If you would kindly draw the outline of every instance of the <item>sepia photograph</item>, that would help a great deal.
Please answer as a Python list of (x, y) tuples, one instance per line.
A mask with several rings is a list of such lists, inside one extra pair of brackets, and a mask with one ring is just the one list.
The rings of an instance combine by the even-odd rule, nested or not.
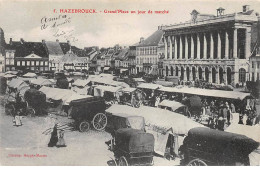
[(177, 166), (260, 166), (260, 0), (78, 0), (0, 0), (0, 166)]

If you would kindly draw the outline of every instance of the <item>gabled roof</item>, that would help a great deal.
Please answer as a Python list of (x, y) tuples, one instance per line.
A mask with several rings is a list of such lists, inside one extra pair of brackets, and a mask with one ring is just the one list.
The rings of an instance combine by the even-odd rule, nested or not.
[(64, 55), (64, 54), (59, 43), (60, 42), (56, 42), (46, 41), (45, 44), (47, 48), (49, 55)]
[(121, 50), (119, 51), (121, 52), (114, 54), (113, 58), (114, 56), (114, 59), (124, 60), (126, 57), (128, 53), (129, 49), (130, 48), (124, 48)]
[(75, 54), (71, 52), (66, 52), (68, 53), (64, 55), (59, 61), (63, 63), (82, 63), (87, 61), (88, 60), (82, 57), (79, 57)]
[(6, 47), (7, 50), (15, 50), (15, 57), (24, 57), (29, 55), (33, 53), (41, 57), (48, 57), (48, 54), (46, 49), (42, 42), (24, 42), (26, 41), (19, 42), (15, 41), (10, 44), (7, 44)]
[(159, 43), (163, 35), (163, 31), (162, 30), (158, 30), (156, 31), (150, 36), (144, 40), (141, 44), (137, 45), (137, 47), (153, 46), (157, 46)]
[(74, 46), (70, 46), (70, 45), (71, 44), (62, 42), (60, 43), (59, 43), (61, 48), (63, 52), (63, 53), (67, 53), (70, 49), (71, 47), (71, 51), (79, 57), (88, 57), (88, 54), (85, 50), (81, 49), (78, 48)]

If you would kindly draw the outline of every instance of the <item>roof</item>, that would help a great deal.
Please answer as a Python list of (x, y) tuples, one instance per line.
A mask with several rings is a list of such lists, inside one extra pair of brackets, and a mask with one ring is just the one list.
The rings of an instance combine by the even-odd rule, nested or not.
[(147, 38), (141, 43), (138, 45), (136, 46), (138, 47), (153, 46), (158, 46), (159, 43), (163, 35), (163, 30), (162, 30), (158, 29), (160, 30), (155, 31), (152, 35)]
[(39, 78), (37, 79), (33, 79), (31, 80), (31, 84), (40, 85), (44, 86), (45, 85), (54, 85), (55, 83), (48, 79)]
[(31, 72), (24, 74), (23, 77), (36, 77), (38, 76), (34, 73), (29, 73)]
[(43, 43), (41, 42), (28, 42), (22, 41), (16, 42), (18, 41), (13, 41), (12, 44), (7, 44), (6, 47), (7, 50), (15, 50), (15, 57), (24, 57), (29, 55), (33, 53), (41, 57), (48, 57), (48, 54), (46, 49)]
[(63, 63), (80, 63), (88, 61), (86, 60), (88, 59), (79, 57), (75, 54), (71, 52), (67, 52), (59, 61)]
[(62, 43), (59, 43), (61, 48), (63, 52), (63, 53), (67, 53), (71, 48), (71, 51), (77, 55), (79, 57), (88, 57), (88, 53), (84, 50), (76, 47), (74, 46), (72, 46), (68, 43), (60, 42)]
[(49, 55), (64, 55), (64, 54), (59, 43), (59, 42), (46, 41), (45, 44), (45, 45), (47, 48)]
[(115, 53), (113, 57), (116, 59), (123, 60), (125, 59), (129, 51), (129, 48), (123, 48), (123, 49), (118, 52), (120, 53)]

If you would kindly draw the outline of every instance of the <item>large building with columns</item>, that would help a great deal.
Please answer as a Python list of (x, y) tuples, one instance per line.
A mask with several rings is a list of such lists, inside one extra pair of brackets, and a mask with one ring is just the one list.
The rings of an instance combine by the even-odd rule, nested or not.
[(250, 9), (246, 4), (241, 12), (230, 14), (224, 14), (224, 8), (217, 8), (217, 16), (201, 14), (194, 9), (191, 13), (191, 20), (186, 22), (172, 25), (164, 26), (163, 31), (164, 29), (165, 57), (163, 62), (164, 74), (166, 76), (179, 76), (181, 80), (188, 81), (199, 79), (212, 83), (221, 84), (230, 84), (232, 85), (241, 84), (250, 79), (249, 74), (249, 59), (251, 55), (251, 29), (253, 24), (257, 22), (257, 13)]

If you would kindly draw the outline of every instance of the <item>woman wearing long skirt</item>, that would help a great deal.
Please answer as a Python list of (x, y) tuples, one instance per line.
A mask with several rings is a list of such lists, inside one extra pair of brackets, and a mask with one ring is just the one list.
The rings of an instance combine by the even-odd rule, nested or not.
[(56, 146), (56, 145), (58, 141), (57, 128), (57, 124), (55, 124), (53, 130), (51, 134), (51, 137), (49, 143), (48, 142), (48, 147), (52, 147)]

